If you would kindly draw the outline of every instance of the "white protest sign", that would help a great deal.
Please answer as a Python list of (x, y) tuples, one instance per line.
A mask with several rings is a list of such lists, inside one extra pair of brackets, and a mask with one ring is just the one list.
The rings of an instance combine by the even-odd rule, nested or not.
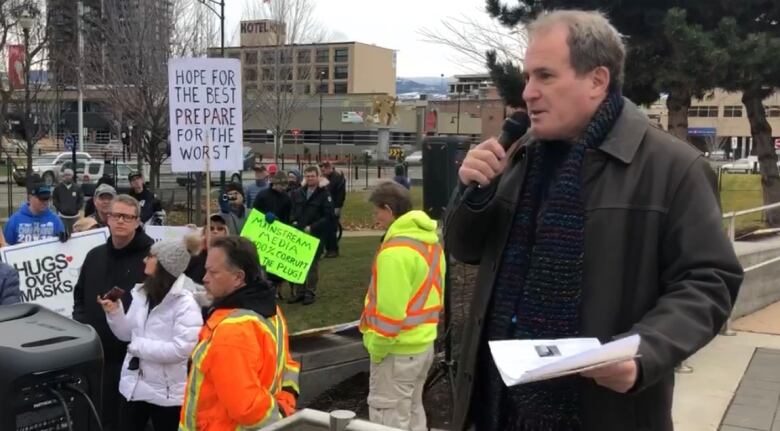
[(181, 58), (169, 60), (169, 110), (172, 172), (206, 172), (208, 159), (211, 172), (221, 171), (242, 170), (243, 164), (242, 146), (243, 139), (242, 81), (240, 71), (240, 61), (236, 59), (210, 58)]
[(41, 305), (67, 317), (71, 317), (73, 305), (73, 290), (77, 282), (83, 262), (88, 252), (98, 246), (106, 243), (109, 235), (107, 228), (74, 234), (67, 242), (61, 243), (56, 237), (39, 241), (0, 248), (0, 259), (16, 269), (19, 275), (22, 302), (31, 302)]
[(156, 242), (173, 239), (183, 239), (186, 235), (193, 234), (197, 234), (200, 230), (191, 228), (184, 226), (148, 226), (144, 229), (146, 234)]

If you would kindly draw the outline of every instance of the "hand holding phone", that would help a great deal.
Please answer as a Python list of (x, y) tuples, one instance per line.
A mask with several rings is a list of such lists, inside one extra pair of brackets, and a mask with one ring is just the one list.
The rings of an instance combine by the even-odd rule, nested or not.
[(116, 286), (113, 287), (113, 288), (102, 296), (102, 299), (107, 300), (114, 302), (122, 298), (125, 292), (124, 290)]

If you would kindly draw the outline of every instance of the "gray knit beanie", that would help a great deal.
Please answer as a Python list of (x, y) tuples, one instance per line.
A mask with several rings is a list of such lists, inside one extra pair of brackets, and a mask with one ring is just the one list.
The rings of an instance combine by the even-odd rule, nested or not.
[(151, 250), (151, 254), (155, 255), (158, 261), (163, 268), (173, 276), (178, 278), (188, 267), (192, 254), (197, 251), (199, 238), (195, 237), (189, 236), (182, 239), (175, 239), (159, 241), (152, 245)]

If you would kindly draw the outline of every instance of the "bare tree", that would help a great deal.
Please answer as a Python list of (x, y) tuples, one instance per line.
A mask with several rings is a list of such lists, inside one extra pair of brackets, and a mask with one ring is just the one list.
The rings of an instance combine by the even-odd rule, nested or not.
[[(258, 84), (245, 85), (245, 121), (255, 116), (273, 132), (274, 140), (274, 159), (278, 160), (284, 145), (284, 137), (297, 113), (304, 109), (310, 99), (312, 82), (316, 85), (318, 77), (312, 70), (314, 61), (310, 56), (310, 49), (300, 50), (297, 45), (320, 42), (329, 32), (315, 20), (314, 5), (311, 0), (276, 0), (266, 3), (256, 0), (243, 10), (248, 19), (266, 19), (271, 21), (270, 28), (277, 43), (260, 53), (261, 74), (257, 77)], [(296, 86), (293, 82), (294, 78), (300, 82)], [(310, 83), (300, 84), (302, 80)]]
[[(202, 16), (191, 0), (160, 1), (156, 0), (105, 0), (102, 27), (103, 40), (99, 46), (106, 54), (99, 65), (88, 65), (84, 68), (87, 82), (94, 83), (103, 92), (107, 119), (119, 129), (130, 131), (131, 146), (138, 155), (138, 170), (144, 160), (150, 167), (149, 179), (152, 186), (159, 187), (160, 166), (169, 156), (168, 149), (169, 127), (168, 73), (167, 66), (169, 57), (203, 53), (202, 47), (210, 41), (208, 31), (188, 32)], [(133, 3), (139, 7), (128, 7), (126, 3)]]
[(490, 19), (483, 10), (477, 10), (472, 14), (465, 14), (455, 17), (449, 17), (442, 20), (439, 28), (425, 28), (418, 32), (423, 41), (445, 47), (452, 50), (451, 61), (456, 64), (469, 67), (476, 71), (481, 72), (485, 70), (485, 52), (490, 51), (496, 51), (498, 63), (510, 63), (521, 64), (527, 45), (527, 35), (525, 29), (521, 27), (510, 29)]
[[(21, 70), (7, 71), (9, 78), (0, 85), (0, 133), (5, 134), (9, 131), (8, 125), (9, 111), (12, 107), (19, 121), (26, 144), (21, 148), (26, 158), (26, 175), (28, 180), (32, 173), (32, 163), (36, 145), (40, 139), (47, 134), (51, 125), (48, 113), (51, 103), (40, 96), (49, 87), (43, 72), (48, 61), (48, 53), (47, 49), (49, 30), (44, 0), (0, 0), (0, 47), (9, 49), (11, 40), (23, 47), (22, 64)], [(23, 83), (23, 89), (16, 89), (10, 79), (12, 72), (18, 74)], [(8, 149), (4, 148), (9, 157)]]

